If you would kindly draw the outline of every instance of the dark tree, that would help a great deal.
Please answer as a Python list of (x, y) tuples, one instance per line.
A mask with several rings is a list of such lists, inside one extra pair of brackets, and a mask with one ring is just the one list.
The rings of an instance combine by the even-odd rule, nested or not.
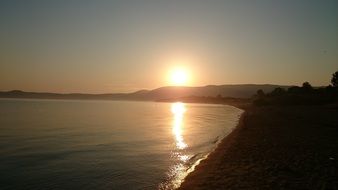
[(338, 87), (338, 71), (336, 71), (336, 72), (332, 74), (332, 76), (331, 83), (333, 87)]
[(308, 82), (304, 82), (302, 85), (303, 88), (312, 88), (311, 84)]
[(290, 87), (289, 87), (287, 91), (289, 92), (287, 93), (295, 93), (293, 94), (297, 93), (301, 93), (301, 87), (296, 86), (292, 86)]
[(264, 97), (265, 95), (264, 91), (261, 89), (260, 88), (257, 92), (257, 96), (260, 97)]
[(302, 89), (307, 92), (310, 91), (314, 90), (313, 89), (313, 88), (309, 82), (304, 82), (302, 85)]
[(279, 96), (285, 94), (286, 90), (280, 87), (278, 87), (274, 89), (270, 94), (272, 96)]

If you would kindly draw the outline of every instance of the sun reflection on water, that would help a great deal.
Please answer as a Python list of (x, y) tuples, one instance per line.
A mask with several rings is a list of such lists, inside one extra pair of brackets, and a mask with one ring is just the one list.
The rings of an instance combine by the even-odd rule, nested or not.
[(186, 150), (188, 146), (185, 142), (183, 137), (184, 121), (184, 115), (186, 111), (185, 103), (177, 102), (171, 105), (171, 111), (173, 114), (172, 132), (174, 136), (175, 142), (175, 148), (170, 156), (175, 160), (175, 164), (170, 167), (168, 173), (167, 172), (168, 178), (168, 180), (160, 185), (159, 189), (162, 189), (169, 190), (178, 188), (181, 184), (183, 180), (186, 176), (189, 168), (188, 169), (187, 163), (191, 157), (191, 156), (187, 155), (187, 154)]
[(176, 141), (176, 145), (178, 149), (184, 149), (188, 146), (187, 145), (184, 141), (182, 134), (183, 122), (183, 117), (186, 110), (185, 106), (183, 103), (179, 102), (175, 103), (173, 103), (171, 107), (171, 110), (174, 115), (174, 120), (172, 129), (175, 136)]
[[(196, 139), (192, 139), (194, 135), (197, 135), (196, 130), (199, 126), (192, 125), (198, 122), (206, 122), (208, 121), (194, 117), (194, 111), (193, 106), (190, 107), (185, 104), (180, 102), (176, 102), (171, 104), (170, 108), (172, 115), (171, 114), (172, 121), (167, 123), (168, 131), (168, 135), (172, 136), (172, 143), (170, 147), (170, 160), (171, 162), (166, 173), (166, 178), (159, 184), (158, 189), (161, 190), (173, 190), (179, 188), (186, 177), (190, 173), (195, 170), (195, 168), (200, 162), (208, 157), (209, 153), (216, 147), (217, 143), (210, 139), (210, 144), (206, 145), (211, 149), (206, 150), (202, 150), (195, 147), (204, 141), (199, 141), (199, 136), (196, 136)], [(198, 142), (193, 142), (196, 140)], [(185, 113), (188, 112), (189, 114)]]

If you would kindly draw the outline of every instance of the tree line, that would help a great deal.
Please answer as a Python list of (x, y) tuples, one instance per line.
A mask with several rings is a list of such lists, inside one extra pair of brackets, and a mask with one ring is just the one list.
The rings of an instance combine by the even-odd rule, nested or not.
[(266, 93), (263, 90), (259, 89), (252, 99), (254, 104), (259, 106), (268, 105), (317, 105), (324, 104), (337, 103), (338, 99), (338, 71), (332, 74), (331, 84), (327, 86), (314, 88), (309, 82), (305, 82), (300, 86), (292, 86), (286, 89), (280, 87), (276, 88), (270, 92)]

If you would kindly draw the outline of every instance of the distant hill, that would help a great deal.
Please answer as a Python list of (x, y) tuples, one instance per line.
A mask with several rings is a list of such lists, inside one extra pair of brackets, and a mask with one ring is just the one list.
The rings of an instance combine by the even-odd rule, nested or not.
[(244, 84), (242, 85), (211, 85), (200, 87), (163, 87), (152, 90), (145, 94), (148, 98), (153, 99), (161, 99), (176, 98), (190, 96), (203, 96), (207, 97), (209, 96), (214, 97), (220, 95), (223, 97), (246, 98), (250, 97), (256, 93), (259, 88), (266, 92), (270, 92), (277, 87), (287, 88), (287, 86), (283, 86), (266, 84), (262, 85), (248, 84)]
[(258, 89), (261, 89), (265, 92), (269, 92), (278, 87), (288, 88), (288, 86), (273, 85), (267, 84), (260, 85), (252, 84), (245, 84), (241, 85), (211, 85), (199, 87), (177, 87), (171, 86), (158, 88), (153, 90), (142, 90), (131, 93), (97, 94), (93, 94), (71, 93), (67, 94), (55, 93), (28, 92), (17, 90), (2, 92), (0, 92), (0, 98), (25, 98), (48, 99), (91, 99), (114, 100), (143, 100), (154, 101), (164, 99), (172, 99), (191, 96), (206, 97), (215, 97), (219, 95), (223, 97), (244, 98), (248, 98), (255, 94)]

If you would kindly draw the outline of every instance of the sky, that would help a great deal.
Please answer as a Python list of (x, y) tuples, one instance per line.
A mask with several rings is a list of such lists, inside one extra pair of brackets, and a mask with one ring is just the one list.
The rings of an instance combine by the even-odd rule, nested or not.
[(189, 78), (188, 86), (195, 86), (229, 84), (265, 84), (298, 85), (307, 80), (314, 86), (328, 85), (332, 74), (338, 70), (338, 0), (332, 0), (162, 0), (101, 0), (91, 1), (61, 0), (55, 1), (43, 0), (39, 1), (25, 0), (1, 0), (0, 5), (0, 91), (18, 89), (28, 91), (69, 93), (70, 92), (97, 93), (130, 92), (142, 89), (153, 89), (158, 87), (172, 85), (168, 79), (168, 73), (175, 68), (183, 68), (188, 72)]

